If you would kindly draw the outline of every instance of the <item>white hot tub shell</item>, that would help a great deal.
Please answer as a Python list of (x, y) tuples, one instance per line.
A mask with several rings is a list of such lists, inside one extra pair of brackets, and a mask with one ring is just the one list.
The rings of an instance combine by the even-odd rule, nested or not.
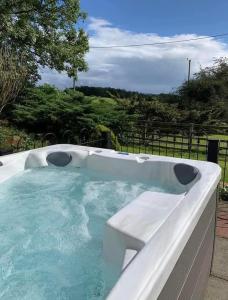
[(50, 165), (56, 165), (61, 167), (70, 166), (95, 170), (108, 173), (115, 176), (137, 180), (156, 180), (168, 185), (176, 186), (179, 192), (175, 194), (152, 192), (148, 191), (143, 193), (119, 211), (107, 221), (104, 236), (104, 259), (109, 267), (120, 273), (120, 277), (106, 298), (110, 300), (148, 300), (157, 299), (164, 300), (189, 299), (202, 300), (210, 271), (213, 253), (217, 188), (220, 178), (221, 170), (218, 165), (206, 162), (141, 154), (130, 154), (117, 152), (111, 150), (71, 145), (55, 145), (1, 157), (0, 178), (0, 183), (26, 168), (46, 167)]

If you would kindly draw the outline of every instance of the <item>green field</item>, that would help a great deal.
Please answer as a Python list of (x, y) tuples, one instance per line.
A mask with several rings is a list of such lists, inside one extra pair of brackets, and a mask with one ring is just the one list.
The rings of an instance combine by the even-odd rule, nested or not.
[(217, 139), (221, 140), (225, 140), (228, 141), (228, 135), (223, 135), (215, 134), (213, 135), (209, 135), (209, 138)]

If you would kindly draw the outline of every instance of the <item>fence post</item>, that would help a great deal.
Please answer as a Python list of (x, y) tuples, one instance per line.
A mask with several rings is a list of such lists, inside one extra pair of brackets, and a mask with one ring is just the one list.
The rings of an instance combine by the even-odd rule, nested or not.
[(189, 153), (191, 153), (192, 147), (192, 140), (194, 129), (194, 124), (191, 123), (189, 130), (188, 145), (188, 149)]
[(209, 139), (208, 142), (207, 157), (207, 161), (215, 163), (218, 163), (219, 146), (219, 140), (213, 139)]
[(102, 140), (101, 147), (104, 148), (109, 149), (113, 149), (112, 144), (111, 136), (111, 132), (109, 131), (105, 132), (102, 132)]

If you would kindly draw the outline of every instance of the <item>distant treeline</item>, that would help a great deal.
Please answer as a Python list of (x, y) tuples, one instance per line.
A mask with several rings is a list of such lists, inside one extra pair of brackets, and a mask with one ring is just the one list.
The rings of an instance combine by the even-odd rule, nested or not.
[(123, 89), (119, 89), (108, 87), (98, 87), (82, 86), (78, 86), (80, 87), (76, 87), (75, 89), (83, 93), (84, 95), (89, 96), (107, 97), (111, 97), (111, 98), (115, 97), (120, 99), (123, 98), (131, 98), (140, 96), (149, 98), (154, 96), (156, 95), (150, 94), (145, 94), (134, 91), (127, 91)]
[(179, 99), (179, 95), (169, 93), (151, 94), (142, 93), (134, 91), (128, 91), (123, 89), (119, 89), (108, 87), (96, 87), (84, 86), (80, 86), (75, 88), (76, 90), (81, 92), (86, 96), (106, 97), (122, 99), (137, 99), (142, 98), (149, 101), (152, 100), (158, 100), (163, 102), (172, 103), (178, 103)]

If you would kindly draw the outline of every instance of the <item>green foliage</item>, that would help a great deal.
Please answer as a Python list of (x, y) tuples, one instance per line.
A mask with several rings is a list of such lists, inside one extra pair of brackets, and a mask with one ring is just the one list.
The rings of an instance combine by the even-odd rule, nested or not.
[(6, 123), (1, 122), (0, 127), (0, 149), (9, 150), (7, 149), (12, 149), (12, 150), (17, 148), (20, 150), (22, 146), (24, 150), (25, 149), (29, 149), (33, 147), (36, 142), (36, 146), (41, 146), (41, 141), (40, 143), (39, 139), (35, 139), (32, 135), (28, 135), (27, 133), (22, 130), (17, 129), (14, 127), (10, 126)]
[(123, 99), (129, 99), (142, 98), (146, 100), (150, 101), (152, 98), (162, 102), (169, 103), (177, 103), (179, 100), (179, 96), (176, 94), (171, 93), (165, 94), (164, 93), (158, 94), (147, 94), (134, 91), (127, 91), (123, 89), (119, 89), (107, 87), (97, 87), (83, 86), (79, 86), (81, 87), (76, 87), (77, 90), (82, 92), (84, 95), (89, 96), (103, 97)]
[(126, 126), (129, 121), (129, 117), (127, 111), (121, 107), (115, 99), (108, 98), (94, 97), (86, 97), (86, 99), (90, 101), (90, 104), (95, 116), (97, 120), (96, 123), (105, 125), (106, 126), (111, 128), (115, 131), (119, 131), (122, 126)]
[(26, 80), (27, 74), (27, 70), (26, 65), (23, 60), (19, 55), (16, 55), (6, 47), (1, 47), (0, 50), (0, 114), (5, 107), (5, 106), (14, 101), (19, 93), (22, 89)]
[(26, 98), (18, 104), (16, 104), (11, 117), (12, 121), (20, 127), (32, 132), (52, 132), (58, 135), (62, 134), (65, 130), (72, 130), (75, 134), (79, 132), (81, 128), (95, 128), (96, 124), (93, 119), (92, 111), (84, 97), (80, 92), (68, 90), (64, 92), (48, 85), (44, 85), (36, 88), (29, 89)]
[(95, 87), (83, 86), (79, 86), (81, 87), (76, 87), (77, 90), (82, 92), (87, 96), (107, 97), (122, 99), (131, 98), (139, 96), (149, 97), (152, 95), (147, 95), (137, 92), (127, 91), (123, 89), (118, 89), (107, 87)]
[(142, 97), (138, 97), (131, 99), (127, 99), (119, 101), (119, 104), (122, 109), (126, 111), (128, 116), (131, 116), (131, 120), (134, 122), (141, 121), (146, 121), (144, 122), (151, 121), (157, 121), (176, 122), (181, 119), (180, 118), (180, 114), (175, 104), (171, 104), (163, 103), (159, 101), (155, 98), (151, 98), (150, 101)]
[(109, 128), (103, 125), (100, 124), (96, 126), (96, 128), (94, 136), (97, 140), (98, 139), (102, 138), (102, 134), (105, 133), (110, 132), (111, 137), (111, 141), (112, 145), (115, 150), (119, 150), (120, 149), (120, 145), (116, 136), (113, 131)]
[(60, 1), (54, 0), (32, 0), (16, 1), (0, 0), (0, 34), (0, 45), (8, 45), (18, 53), (22, 53), (27, 62), (27, 65), (30, 71), (30, 80), (38, 80), (38, 66), (49, 67), (58, 71), (66, 71), (70, 77), (77, 77), (77, 71), (86, 70), (86, 64), (84, 60), (84, 55), (88, 49), (88, 37), (79, 25), (85, 18), (85, 14), (80, 9), (80, 0), (64, 0)]
[(228, 185), (223, 188), (221, 188), (220, 193), (221, 199), (224, 201), (228, 201)]
[(182, 121), (188, 122), (192, 122), (208, 124), (214, 124), (224, 122), (228, 122), (228, 63), (227, 59), (222, 58), (215, 61), (214, 65), (200, 70), (189, 83), (185, 82), (180, 88), (178, 92), (181, 100), (181, 106), (184, 111), (185, 119)]
[[(161, 95), (155, 96), (139, 94), (126, 94), (129, 98), (119, 98), (115, 96), (110, 97), (92, 96), (86, 96), (79, 90), (68, 89), (63, 91), (49, 85), (28, 88), (17, 104), (7, 113), (6, 117), (13, 123), (29, 132), (52, 132), (60, 136), (65, 130), (70, 130), (76, 135), (80, 134), (81, 129), (86, 128), (88, 133), (92, 133), (96, 129), (96, 125), (100, 124), (112, 129), (115, 134), (137, 127), (142, 122), (154, 122), (195, 123), (206, 125), (217, 124), (221, 125), (227, 123), (227, 116), (225, 111), (228, 107), (227, 103), (228, 99), (228, 66), (225, 60), (219, 60), (213, 67), (204, 69), (197, 73), (189, 84), (184, 83), (179, 90), (176, 96), (166, 96), (170, 100), (159, 101)], [(98, 91), (94, 88), (97, 93), (102, 92), (104, 95), (105, 89), (98, 90)], [(88, 87), (87, 93), (94, 90)], [(179, 101), (176, 104), (175, 99)], [(106, 91), (109, 93), (110, 89)]]
[(25, 96), (19, 103), (15, 104), (10, 114), (8, 113), (8, 119), (19, 127), (25, 129), (30, 132), (52, 132), (58, 135), (62, 135), (64, 131), (69, 130), (78, 135), (83, 128), (86, 128), (90, 133), (94, 130), (97, 124), (103, 124), (106, 126), (117, 130), (127, 119), (125, 111), (120, 111), (118, 106), (115, 100), (93, 97), (86, 97), (80, 92), (69, 89), (64, 91), (61, 91), (50, 85), (44, 85), (36, 88), (29, 88)]

